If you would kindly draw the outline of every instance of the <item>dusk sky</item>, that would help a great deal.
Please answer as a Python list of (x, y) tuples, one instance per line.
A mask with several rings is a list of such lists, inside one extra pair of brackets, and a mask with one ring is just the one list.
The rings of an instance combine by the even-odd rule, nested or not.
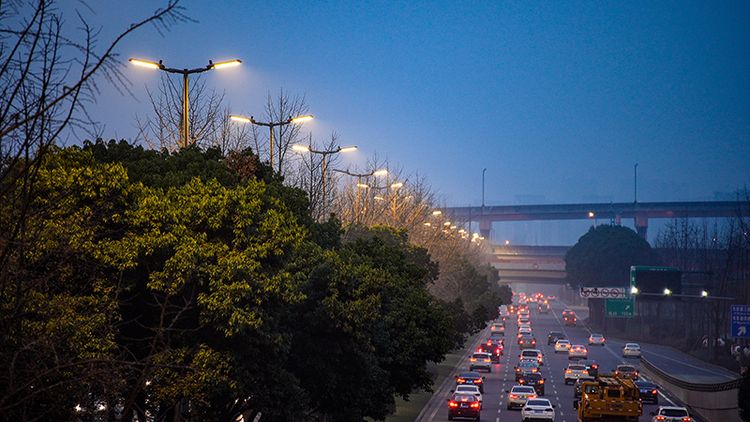
[[(303, 129), (321, 143), (337, 131), (342, 146), (358, 145), (356, 155), (342, 157), (339, 166), (363, 169), (366, 158), (376, 154), (411, 175), (424, 175), (449, 206), (482, 205), (482, 171), (486, 167), (485, 204), (625, 202), (634, 201), (634, 166), (638, 163), (638, 201), (724, 200), (750, 182), (750, 11), (749, 1), (640, 1), (618, 2), (561, 1), (433, 1), (429, 2), (289, 1), (244, 2), (183, 0), (184, 13), (198, 22), (183, 22), (162, 36), (151, 27), (139, 31), (116, 48), (123, 63), (132, 57), (163, 62), (167, 67), (193, 68), (233, 59), (243, 60), (241, 67), (202, 74), (209, 87), (224, 92), (233, 114), (262, 116), (266, 96), (281, 90), (304, 96), (315, 119)], [(158, 90), (160, 73), (128, 65), (124, 69), (134, 97), (103, 88), (94, 117), (106, 126), (105, 138), (135, 140), (135, 116), (147, 117), (151, 111), (145, 89)], [(95, 27), (105, 27), (100, 38), (105, 41), (165, 3), (130, 0), (91, 3), (97, 14), (78, 6)]]

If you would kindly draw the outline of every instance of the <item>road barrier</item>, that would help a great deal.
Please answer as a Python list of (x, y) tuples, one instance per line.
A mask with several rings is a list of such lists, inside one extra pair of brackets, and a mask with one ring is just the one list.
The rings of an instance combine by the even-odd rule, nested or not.
[(707, 420), (712, 421), (741, 422), (737, 400), (737, 393), (741, 379), (718, 383), (694, 383), (673, 376), (661, 370), (646, 359), (642, 358), (640, 364), (640, 369), (653, 380), (667, 389), (687, 405), (691, 410)]

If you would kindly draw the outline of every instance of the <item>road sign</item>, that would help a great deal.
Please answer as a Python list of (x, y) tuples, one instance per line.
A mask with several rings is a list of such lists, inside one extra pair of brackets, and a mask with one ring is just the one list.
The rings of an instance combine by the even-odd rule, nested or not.
[(731, 325), (732, 337), (737, 338), (750, 338), (750, 305), (731, 305)]
[(627, 287), (581, 287), (579, 290), (580, 297), (585, 298), (622, 298), (627, 297), (629, 293)]
[(607, 298), (605, 301), (605, 315), (608, 317), (633, 317), (634, 315), (635, 302), (634, 297), (631, 296), (626, 298)]

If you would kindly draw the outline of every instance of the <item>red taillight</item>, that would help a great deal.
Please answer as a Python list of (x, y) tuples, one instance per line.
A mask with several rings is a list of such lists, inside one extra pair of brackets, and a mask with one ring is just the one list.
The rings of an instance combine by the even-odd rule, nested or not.
[(476, 379), (472, 381), (474, 382), (473, 383), (477, 384), (482, 383), (482, 380), (480, 379)]
[(638, 376), (638, 372), (636, 372), (638, 371), (634, 372), (633, 376), (636, 377)]
[(449, 407), (458, 407), (458, 403), (454, 401), (450, 401), (449, 403)]
[(509, 396), (508, 397), (512, 399), (517, 399), (518, 397), (518, 395), (513, 394), (509, 394)]
[(572, 370), (568, 370), (570, 369), (566, 370), (566, 374), (572, 373)]
[(465, 379), (461, 378), (457, 378), (457, 383), (465, 383), (466, 381)]
[(519, 382), (519, 384), (524, 384), (525, 382), (525, 380), (524, 379), (520, 379)]
[(478, 402), (474, 402), (469, 406), (472, 408), (478, 408), (480, 407), (480, 403)]
[(653, 390), (652, 390), (651, 394), (654, 395), (658, 394), (657, 393), (657, 390), (655, 389)]
[(683, 417), (683, 422), (690, 422), (693, 420), (689, 417)]
[(532, 340), (531, 345), (532, 343), (532, 345), (536, 343), (535, 340)]
[(586, 375), (588, 375), (588, 371), (586, 370), (585, 369), (582, 373)]
[(587, 353), (587, 349), (583, 349), (582, 351), (583, 353)]
[(540, 384), (544, 384), (544, 380), (539, 380), (538, 384), (539, 383)]
[(539, 371), (537, 370), (539, 369), (535, 368), (531, 371), (535, 373)]
[(491, 346), (492, 344), (491, 340), (490, 342), (489, 340), (486, 344), (487, 346)]
[(527, 396), (527, 399), (536, 399), (537, 397), (537, 395), (536, 394), (532, 394), (532, 395)]
[(656, 420), (666, 420), (666, 417), (662, 416), (658, 416), (657, 415)]
[(496, 348), (495, 352), (496, 354), (500, 354), (502, 350), (503, 349), (499, 347), (497, 348)]

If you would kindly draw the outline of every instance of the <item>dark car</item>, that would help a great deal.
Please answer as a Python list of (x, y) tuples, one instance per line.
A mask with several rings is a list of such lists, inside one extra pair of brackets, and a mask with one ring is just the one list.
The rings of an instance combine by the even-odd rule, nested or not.
[(518, 344), (520, 349), (523, 349), (536, 348), (536, 341), (533, 335), (529, 334), (522, 334), (518, 339)]
[(639, 390), (639, 396), (642, 401), (647, 401), (658, 405), (658, 393), (657, 386), (653, 382), (640, 380), (641, 381), (633, 381)]
[(468, 371), (462, 372), (456, 377), (456, 385), (465, 384), (476, 385), (479, 389), (481, 393), (484, 393), (484, 382), (483, 384), (484, 377), (477, 372), (473, 371)]
[(484, 343), (479, 345), (478, 351), (488, 353), (490, 353), (492, 362), (495, 363), (499, 363), (500, 357), (503, 353), (504, 343), (502, 339), (489, 339)]
[(470, 394), (462, 394), (458, 393), (452, 395), (448, 402), (448, 419), (453, 420), (457, 417), (474, 419), (479, 421), (480, 419), (481, 404), (475, 396)]
[(548, 345), (553, 344), (554, 344), (560, 339), (566, 339), (566, 337), (564, 333), (559, 331), (550, 331), (548, 335)]
[(587, 367), (588, 373), (591, 377), (596, 378), (597, 378), (598, 374), (598, 365), (595, 360), (587, 359), (583, 359), (578, 361), (579, 364), (583, 364)]
[(520, 376), (517, 382), (522, 385), (526, 385), (534, 387), (537, 395), (541, 396), (545, 394), (545, 379), (538, 373), (527, 373)]
[(589, 382), (592, 380), (578, 378), (574, 383), (574, 398), (578, 399), (582, 397), (582, 383), (587, 381)]

